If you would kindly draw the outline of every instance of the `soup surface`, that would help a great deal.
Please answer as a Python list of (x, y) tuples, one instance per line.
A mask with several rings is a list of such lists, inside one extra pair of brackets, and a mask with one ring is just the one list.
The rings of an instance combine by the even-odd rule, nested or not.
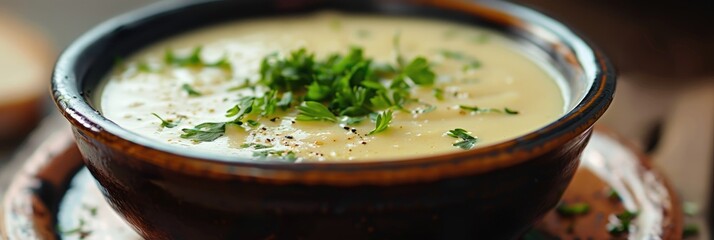
[(330, 161), (337, 162), (392, 160), (467, 150), (518, 137), (554, 121), (564, 113), (565, 99), (559, 84), (560, 76), (542, 60), (497, 33), (471, 26), (429, 19), (349, 15), (327, 12), (312, 15), (248, 20), (202, 29), (158, 43), (118, 63), (97, 94), (95, 103), (104, 116), (126, 129), (148, 138), (186, 150), (225, 155), (236, 158), (300, 162)]

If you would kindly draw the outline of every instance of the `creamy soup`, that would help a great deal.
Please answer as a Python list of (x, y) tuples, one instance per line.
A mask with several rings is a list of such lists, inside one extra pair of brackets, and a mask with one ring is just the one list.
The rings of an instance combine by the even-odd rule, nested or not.
[(313, 15), (247, 20), (198, 30), (161, 42), (119, 62), (97, 95), (97, 106), (103, 115), (120, 126), (145, 137), (186, 150), (226, 155), (230, 157), (297, 162), (338, 162), (392, 160), (463, 151), (512, 139), (544, 126), (562, 116), (566, 104), (559, 75), (535, 54), (530, 54), (502, 35), (485, 29), (430, 19), (346, 15), (335, 13), (321, 13)]

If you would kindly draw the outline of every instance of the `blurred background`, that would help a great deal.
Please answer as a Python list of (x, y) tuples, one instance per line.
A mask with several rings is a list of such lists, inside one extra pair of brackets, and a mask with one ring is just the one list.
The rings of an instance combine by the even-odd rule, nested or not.
[[(542, 11), (570, 25), (606, 52), (619, 70), (619, 81), (615, 100), (605, 116), (600, 122), (628, 138), (651, 157), (657, 167), (663, 171), (681, 194), (681, 199), (700, 209), (686, 219), (702, 227), (698, 239), (708, 239), (706, 218), (709, 214), (712, 190), (712, 175), (714, 152), (714, 1), (665, 1), (581, 0), (513, 0)], [(50, 105), (46, 88), (52, 64), (57, 54), (79, 35), (100, 22), (116, 15), (155, 2), (150, 0), (65, 0), (59, 1), (37, 0), (0, 0), (0, 72), (5, 75), (0, 82), (0, 197), (3, 189), (22, 161), (9, 161), (32, 128), (47, 114), (55, 110)], [(13, 79), (24, 79), (28, 86), (15, 86)], [(28, 90), (17, 91), (23, 87)]]

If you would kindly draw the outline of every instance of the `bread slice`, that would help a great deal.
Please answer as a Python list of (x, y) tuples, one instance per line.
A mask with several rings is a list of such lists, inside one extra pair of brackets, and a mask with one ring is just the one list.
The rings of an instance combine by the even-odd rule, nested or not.
[(7, 141), (22, 137), (36, 125), (42, 115), (42, 104), (49, 99), (48, 92), (51, 70), (55, 55), (46, 38), (32, 27), (4, 11), (0, 11), (0, 141)]

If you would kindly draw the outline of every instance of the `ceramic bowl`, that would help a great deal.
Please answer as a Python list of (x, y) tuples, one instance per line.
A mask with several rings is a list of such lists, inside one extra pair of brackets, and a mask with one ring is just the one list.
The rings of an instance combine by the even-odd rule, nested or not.
[[(462, 1), (255, 1), (236, 1), (163, 2), (112, 19), (89, 31), (73, 43), (58, 60), (52, 79), (53, 96), (62, 114), (71, 122), (77, 143), (87, 165), (110, 205), (146, 239), (469, 239), (479, 237), (486, 239), (512, 239), (525, 232), (550, 209), (555, 206), (578, 166), (580, 155), (590, 136), (593, 124), (603, 113), (611, 102), (615, 84), (614, 70), (604, 56), (559, 22), (527, 8), (500, 1), (477, 3)], [(468, 151), (396, 161), (352, 163), (317, 163), (295, 164), (254, 161), (250, 159), (227, 159), (219, 156), (185, 151), (141, 137), (124, 129), (103, 117), (93, 106), (92, 91), (112, 67), (116, 56), (126, 56), (146, 46), (182, 32), (222, 22), (265, 16), (309, 13), (326, 9), (372, 14), (416, 16), (443, 19), (490, 28), (511, 37), (525, 47), (541, 52), (565, 77), (571, 105), (564, 116), (542, 128), (512, 140)]]

